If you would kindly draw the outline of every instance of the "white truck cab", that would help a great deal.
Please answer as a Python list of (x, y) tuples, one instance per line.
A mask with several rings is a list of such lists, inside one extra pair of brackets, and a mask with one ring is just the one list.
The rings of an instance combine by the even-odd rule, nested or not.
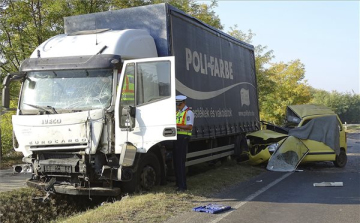
[[(54, 184), (55, 191), (72, 194), (81, 194), (81, 190), (75, 190), (76, 186), (92, 181), (95, 186), (98, 179), (127, 180), (133, 178), (131, 170), (126, 172), (126, 167), (133, 166), (136, 154), (141, 153), (145, 154), (160, 141), (176, 139), (175, 122), (175, 96), (174, 59), (170, 57), (157, 58), (157, 53), (154, 41), (147, 31), (131, 29), (118, 31), (105, 29), (83, 31), (55, 36), (41, 44), (21, 66), (21, 73), (7, 78), (22, 78), (24, 82), (21, 91), (17, 115), (13, 116), (14, 135), (16, 140), (15, 150), (24, 154), (24, 161), (31, 164), (34, 172), (33, 178), (27, 184), (45, 185), (53, 176), (57, 182), (63, 180), (68, 184), (67, 177), (74, 186), (70, 191), (68, 185)], [(133, 97), (137, 96), (140, 100), (135, 105), (135, 99), (130, 102), (123, 99), (122, 95), (126, 88), (129, 75), (133, 84), (136, 78), (141, 78), (142, 88), (133, 88)], [(105, 194), (119, 194), (119, 189), (106, 189)], [(154, 111), (162, 113), (163, 119), (153, 119)], [(95, 190), (92, 195), (103, 194), (100, 190)], [(152, 59), (134, 59), (147, 57)]]

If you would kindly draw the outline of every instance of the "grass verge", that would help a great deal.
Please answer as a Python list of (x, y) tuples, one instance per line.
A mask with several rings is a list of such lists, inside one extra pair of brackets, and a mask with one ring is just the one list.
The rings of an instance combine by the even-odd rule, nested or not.
[(31, 199), (35, 196), (45, 196), (42, 192), (29, 188), (0, 193), (0, 222), (4, 223), (9, 222), (13, 223), (18, 222), (26, 223), (27, 222), (48, 222), (52, 221), (61, 222), (144, 222), (163, 222), (167, 219), (183, 212), (189, 211), (194, 207), (217, 193), (236, 183), (247, 180), (265, 171), (263, 168), (255, 167), (245, 164), (238, 164), (232, 160), (219, 165), (210, 166), (206, 164), (194, 166), (189, 170), (187, 182), (189, 190), (184, 193), (175, 193), (174, 183), (169, 182), (167, 186), (160, 186), (149, 192), (144, 192), (140, 194), (128, 195), (124, 196), (121, 200), (111, 203), (104, 203), (102, 199), (95, 199), (95, 196), (91, 202), (87, 197), (82, 197), (59, 195), (51, 198), (46, 202), (36, 202)]
[(67, 216), (79, 212), (84, 211), (95, 206), (97, 203), (84, 203), (84, 200), (74, 197), (61, 195), (48, 199), (45, 203), (40, 200), (35, 200), (32, 198), (43, 197), (45, 194), (41, 191), (31, 188), (21, 188), (13, 191), (0, 193), (0, 223), (14, 223), (19, 222), (23, 223), (38, 222), (36, 223), (49, 222), (57, 218)]
[(351, 133), (360, 133), (360, 124), (350, 124), (346, 126), (346, 132)]
[(24, 163), (22, 161), (23, 156), (22, 153), (13, 152), (15, 153), (11, 153), (11, 155), (2, 157), (2, 159), (0, 165), (0, 169), (7, 169), (12, 167), (12, 165)]
[(220, 166), (210, 167), (205, 165), (198, 166), (196, 172), (202, 169), (206, 172), (188, 177), (187, 181), (189, 190), (184, 193), (176, 193), (174, 189), (173, 183), (163, 186), (157, 188), (152, 192), (127, 196), (121, 200), (113, 203), (108, 203), (98, 208), (74, 216), (66, 219), (58, 219), (58, 222), (85, 222), (89, 223), (94, 222), (105, 222), (109, 223), (114, 222), (163, 222), (173, 216), (189, 210), (209, 198), (214, 194), (226, 189), (229, 186), (242, 181), (245, 181), (265, 171), (264, 169), (257, 167), (253, 167), (246, 164), (237, 165), (235, 161), (230, 161)]

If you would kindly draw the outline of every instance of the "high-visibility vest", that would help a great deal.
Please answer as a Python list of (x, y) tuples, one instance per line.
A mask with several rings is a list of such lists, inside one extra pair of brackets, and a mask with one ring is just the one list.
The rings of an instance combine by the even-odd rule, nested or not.
[(135, 100), (134, 87), (134, 81), (131, 81), (129, 80), (131, 77), (134, 78), (133, 75), (126, 75), (125, 78), (125, 85), (123, 85), (122, 92), (122, 100), (129, 101), (133, 101)]
[[(182, 111), (177, 111), (176, 117), (176, 121), (177, 125), (184, 126), (186, 125), (186, 116), (187, 112), (189, 109), (188, 107), (186, 110)], [(187, 130), (178, 128), (177, 130), (177, 134), (187, 135), (191, 136), (192, 134), (192, 130)]]

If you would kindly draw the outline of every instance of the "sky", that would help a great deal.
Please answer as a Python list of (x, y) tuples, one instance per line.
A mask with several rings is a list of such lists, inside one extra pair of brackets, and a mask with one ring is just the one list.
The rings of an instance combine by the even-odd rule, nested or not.
[[(254, 46), (258, 45), (267, 46), (269, 50), (273, 50), (275, 58), (271, 62), (288, 62), (298, 59), (305, 65), (305, 78), (310, 86), (318, 89), (322, 89), (330, 92), (334, 90), (344, 93), (353, 93), (360, 94), (359, 41), (360, 1), (229, 1), (219, 0), (218, 5), (214, 10), (219, 17), (226, 33), (230, 28), (237, 24), (239, 29), (245, 32), (250, 29), (256, 34), (252, 43)], [(198, 1), (198, 3), (203, 3), (210, 4), (210, 1)]]

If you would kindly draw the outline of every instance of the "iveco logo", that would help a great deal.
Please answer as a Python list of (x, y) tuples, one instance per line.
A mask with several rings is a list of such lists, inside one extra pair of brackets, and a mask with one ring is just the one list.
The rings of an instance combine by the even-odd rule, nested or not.
[(42, 120), (42, 123), (43, 125), (48, 124), (60, 124), (61, 123), (61, 119), (46, 119)]

